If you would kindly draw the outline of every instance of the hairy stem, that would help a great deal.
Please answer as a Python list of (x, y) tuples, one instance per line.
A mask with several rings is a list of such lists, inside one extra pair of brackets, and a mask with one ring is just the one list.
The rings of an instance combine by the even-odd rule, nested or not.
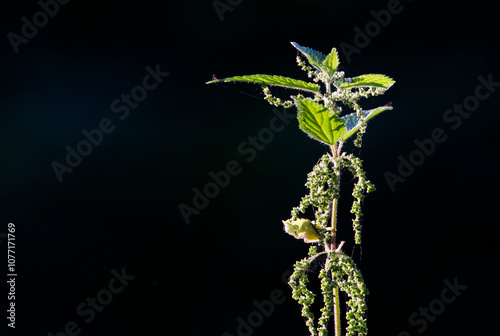
[[(332, 251), (336, 249), (336, 230), (337, 212), (337, 208), (338, 198), (333, 198), (332, 206), (331, 219), (331, 244), (330, 248)], [(338, 157), (337, 144), (335, 144), (335, 145), (331, 147), (332, 153), (332, 162), (334, 166), (334, 173), (336, 173), (336, 169), (335, 168), (338, 163)]]
[(333, 288), (334, 298), (334, 316), (335, 332), (335, 336), (341, 336), (340, 314), (340, 306), (339, 295), (339, 291), (338, 287)]
[[(335, 336), (341, 336), (341, 323), (340, 310), (339, 291), (338, 287), (333, 288), (334, 300), (334, 320)], [(331, 229), (331, 251), (334, 251), (336, 248), (336, 233), (337, 219), (338, 197), (334, 197), (332, 204)], [(334, 167), (341, 162), (337, 161), (339, 153), (336, 143), (335, 145), (331, 147), (333, 158), (333, 163)], [(334, 173), (336, 174), (337, 169), (334, 169)], [(337, 178), (340, 179), (340, 176)]]

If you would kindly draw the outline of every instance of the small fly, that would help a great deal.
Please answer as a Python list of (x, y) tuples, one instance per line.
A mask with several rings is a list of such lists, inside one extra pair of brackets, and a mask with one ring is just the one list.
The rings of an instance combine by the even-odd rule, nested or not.
[(214, 73), (212, 76), (212, 80), (218, 80), (219, 79)]

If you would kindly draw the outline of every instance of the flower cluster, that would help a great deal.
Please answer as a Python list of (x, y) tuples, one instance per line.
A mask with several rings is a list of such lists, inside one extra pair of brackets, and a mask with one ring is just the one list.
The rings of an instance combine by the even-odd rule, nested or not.
[(333, 287), (337, 287), (348, 295), (349, 299), (346, 303), (348, 307), (346, 317), (348, 326), (346, 328), (347, 332), (346, 336), (353, 336), (355, 335), (362, 336), (367, 334), (367, 325), (365, 316), (367, 308), (366, 301), (366, 296), (368, 292), (361, 273), (351, 258), (340, 252), (331, 252), (326, 263), (326, 270), (332, 273), (331, 282)]
[(319, 276), (321, 283), (321, 289), (323, 297), (324, 306), (320, 310), (322, 313), (318, 321), (318, 329), (319, 336), (325, 336), (329, 333), (327, 327), (329, 320), (333, 314), (334, 302), (334, 296), (333, 292), (336, 285), (332, 280), (330, 270), (326, 269), (321, 269)]
[(309, 329), (311, 336), (316, 336), (317, 332), (314, 323), (314, 314), (312, 313), (310, 308), (314, 301), (315, 294), (308, 289), (307, 286), (309, 280), (306, 274), (311, 264), (310, 257), (314, 257), (316, 254), (316, 247), (311, 245), (309, 252), (309, 256), (295, 263), (294, 267), (294, 271), (290, 278), (288, 283), (292, 289), (292, 297), (299, 302), (302, 307), (301, 313), (306, 320), (306, 324)]
[(313, 222), (320, 232), (321, 238), (319, 243), (329, 240), (329, 234), (327, 230), (328, 220), (331, 215), (331, 204), (334, 198), (339, 198), (340, 171), (330, 169), (331, 157), (329, 154), (325, 154), (320, 159), (318, 163), (314, 166), (312, 171), (307, 176), (307, 180), (306, 185), (309, 190), (309, 194), (305, 195), (301, 200), (299, 206), (293, 208), (290, 219), (295, 220), (299, 219), (299, 214), (304, 213), (309, 206), (313, 206), (315, 210), (315, 221)]
[(311, 246), (309, 252), (309, 256), (301, 260), (296, 262), (294, 272), (290, 278), (289, 284), (292, 289), (292, 297), (297, 300), (302, 307), (302, 315), (305, 319), (311, 336), (325, 336), (329, 333), (327, 327), (329, 320), (333, 314), (334, 304), (334, 288), (338, 288), (342, 291), (346, 293), (349, 298), (346, 303), (348, 308), (346, 314), (347, 326), (346, 328), (347, 332), (346, 336), (363, 336), (367, 334), (366, 313), (367, 308), (366, 301), (366, 297), (368, 291), (365, 285), (360, 271), (351, 258), (340, 252), (333, 251), (329, 252), (324, 267), (320, 272), (319, 277), (321, 281), (321, 287), (324, 305), (321, 309), (321, 315), (318, 321), (318, 326), (316, 327), (314, 321), (314, 315), (311, 311), (311, 307), (314, 302), (314, 294), (307, 287), (308, 282), (307, 273), (313, 259), (327, 252), (319, 253), (316, 252), (316, 247)]
[(285, 108), (289, 108), (293, 106), (294, 105), (293, 101), (289, 100), (284, 101), (278, 97), (273, 96), (268, 86), (264, 85), (263, 84), (262, 88), (264, 95), (264, 99), (270, 104), (277, 107), (282, 106)]
[(351, 173), (357, 180), (354, 186), (352, 194), (354, 200), (351, 208), (351, 212), (356, 216), (353, 219), (353, 229), (355, 233), (355, 244), (361, 244), (361, 221), (362, 213), (361, 204), (364, 198), (366, 193), (372, 192), (376, 190), (374, 185), (370, 181), (366, 179), (366, 174), (362, 167), (362, 160), (359, 158), (351, 154), (347, 155), (345, 153), (339, 158), (344, 161), (344, 165), (348, 168)]
[[(354, 198), (351, 211), (354, 215), (353, 222), (353, 227), (356, 245), (361, 243), (361, 204), (367, 192), (375, 191), (374, 185), (366, 179), (366, 175), (362, 167), (362, 160), (351, 154), (343, 153), (336, 158), (329, 154), (323, 155), (308, 175), (306, 185), (310, 192), (302, 198), (299, 206), (293, 208), (291, 215), (291, 220), (300, 220), (299, 214), (304, 213), (310, 205), (315, 209), (315, 219), (314, 223), (320, 234), (318, 245), (323, 247), (327, 252), (316, 253), (316, 246), (311, 246), (308, 258), (296, 262), (294, 272), (289, 282), (293, 291), (293, 296), (302, 306), (302, 314), (306, 319), (306, 323), (312, 336), (326, 336), (328, 332), (327, 325), (333, 313), (335, 288), (345, 292), (350, 297), (347, 302), (348, 310), (346, 316), (348, 323), (346, 336), (365, 335), (367, 329), (364, 315), (366, 310), (365, 297), (367, 292), (360, 272), (352, 260), (341, 252), (327, 250), (326, 245), (331, 238), (331, 232), (328, 227), (328, 221), (332, 215), (331, 206), (333, 200), (340, 198), (340, 177), (342, 168), (347, 168), (357, 181), (354, 186), (352, 194)], [(328, 252), (328, 257), (324, 267), (320, 272), (319, 276), (324, 305), (320, 310), (317, 329), (314, 324), (314, 317), (310, 308), (314, 300), (314, 295), (307, 287), (308, 282), (307, 271), (312, 260), (320, 255)]]
[[(311, 78), (314, 76), (315, 72), (314, 70), (313, 72), (311, 66), (306, 63), (300, 56), (297, 56), (296, 60), (298, 65), (300, 66), (303, 71), (307, 72), (308, 77)], [(316, 79), (315, 81), (317, 81)]]
[[(361, 147), (362, 136), (366, 131), (367, 124), (364, 117), (363, 111), (358, 102), (360, 98), (365, 98), (371, 96), (375, 96), (383, 94), (385, 91), (385, 89), (379, 88), (347, 88), (343, 89), (339, 87), (348, 80), (342, 78), (334, 82), (337, 90), (331, 93), (330, 97), (327, 96), (329, 101), (339, 102), (355, 111), (357, 115), (360, 119), (360, 127), (355, 140), (354, 139), (354, 143), (357, 147)], [(330, 108), (335, 115), (336, 113), (334, 112), (340, 108), (336, 106)]]

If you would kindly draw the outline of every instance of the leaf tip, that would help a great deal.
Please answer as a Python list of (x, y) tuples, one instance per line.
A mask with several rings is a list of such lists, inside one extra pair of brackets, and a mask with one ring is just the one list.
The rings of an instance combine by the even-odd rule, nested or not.
[(388, 84), (386, 88), (388, 89), (393, 86), (396, 82), (393, 78), (387, 76), (389, 84)]
[(204, 84), (211, 84), (216, 83), (225, 82), (225, 79), (213, 79), (209, 81)]

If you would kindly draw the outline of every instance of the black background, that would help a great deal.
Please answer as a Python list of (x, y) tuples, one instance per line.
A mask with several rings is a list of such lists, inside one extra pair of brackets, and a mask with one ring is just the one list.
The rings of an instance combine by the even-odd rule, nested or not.
[[(343, 42), (354, 45), (355, 27), (363, 29), (373, 18), (369, 11), (386, 9), (388, 1), (308, 1), (244, 0), (223, 14), (222, 22), (210, 1), (72, 1), (59, 7), (59, 12), (15, 53), (6, 35), (21, 32), (23, 15), (30, 19), (40, 8), (35, 0), (4, 3), (1, 10), (0, 81), (0, 233), (6, 233), (9, 221), (16, 224), (16, 330), (10, 329), (2, 316), (2, 335), (44, 335), (60, 332), (69, 321), (76, 321), (85, 335), (237, 335), (238, 317), (245, 319), (256, 309), (252, 302), (267, 300), (273, 290), (281, 290), (286, 298), (263, 323), (254, 329), (252, 335), (308, 334), (298, 307), (281, 277), (308, 250), (306, 245), (283, 233), (282, 222), (306, 191), (304, 178), (327, 148), (305, 137), (294, 120), (248, 163), (236, 148), (268, 125), (273, 113), (257, 86), (249, 84), (204, 85), (215, 73), (219, 78), (254, 73), (278, 74), (307, 79), (294, 62), (297, 53), (290, 40), (326, 53)], [(442, 118), (445, 111), (474, 93), (480, 76), (499, 81), (497, 23), (493, 2), (441, 3), (414, 0), (401, 2), (402, 9), (359, 53), (340, 57), (347, 74), (384, 73), (398, 81), (383, 97), (361, 102), (368, 109), (391, 101), (394, 108), (370, 122), (361, 154), (368, 177), (379, 189), (364, 201), (364, 242), (353, 254), (370, 290), (368, 320), (371, 335), (417, 335), (417, 328), (409, 324), (408, 317), (440, 296), (446, 279), (468, 286), (421, 334), (430, 335), (490, 335), (497, 332), (498, 294), (494, 273), (499, 258), (497, 218), (497, 135), (499, 95), (498, 89), (454, 131)], [(242, 170), (187, 226), (178, 208), (181, 203), (192, 206), (193, 188), (202, 189), (211, 179), (208, 173), (222, 171), (230, 159), (241, 163)], [(73, 148), (83, 139), (82, 130), (96, 128), (102, 118), (110, 118), (116, 128), (70, 173), (64, 174), (60, 184), (51, 166), (53, 161), (64, 163), (67, 145)], [(393, 192), (383, 176), (387, 170), (397, 174), (399, 154), (406, 158), (417, 148), (413, 140), (429, 138), (433, 129), (442, 127), (448, 138)], [(123, 121), (110, 109), (110, 103), (142, 82), (146, 66), (156, 67), (171, 74)], [(78, 305), (108, 286), (113, 270), (122, 270), (136, 277), (89, 324), (75, 311)], [(349, 255), (352, 249), (349, 177), (340, 203), (339, 234)], [(7, 285), (2, 285), (2, 315), (6, 317)], [(3, 260), (6, 267), (6, 239), (1, 237)], [(344, 149), (357, 151), (350, 141)]]

